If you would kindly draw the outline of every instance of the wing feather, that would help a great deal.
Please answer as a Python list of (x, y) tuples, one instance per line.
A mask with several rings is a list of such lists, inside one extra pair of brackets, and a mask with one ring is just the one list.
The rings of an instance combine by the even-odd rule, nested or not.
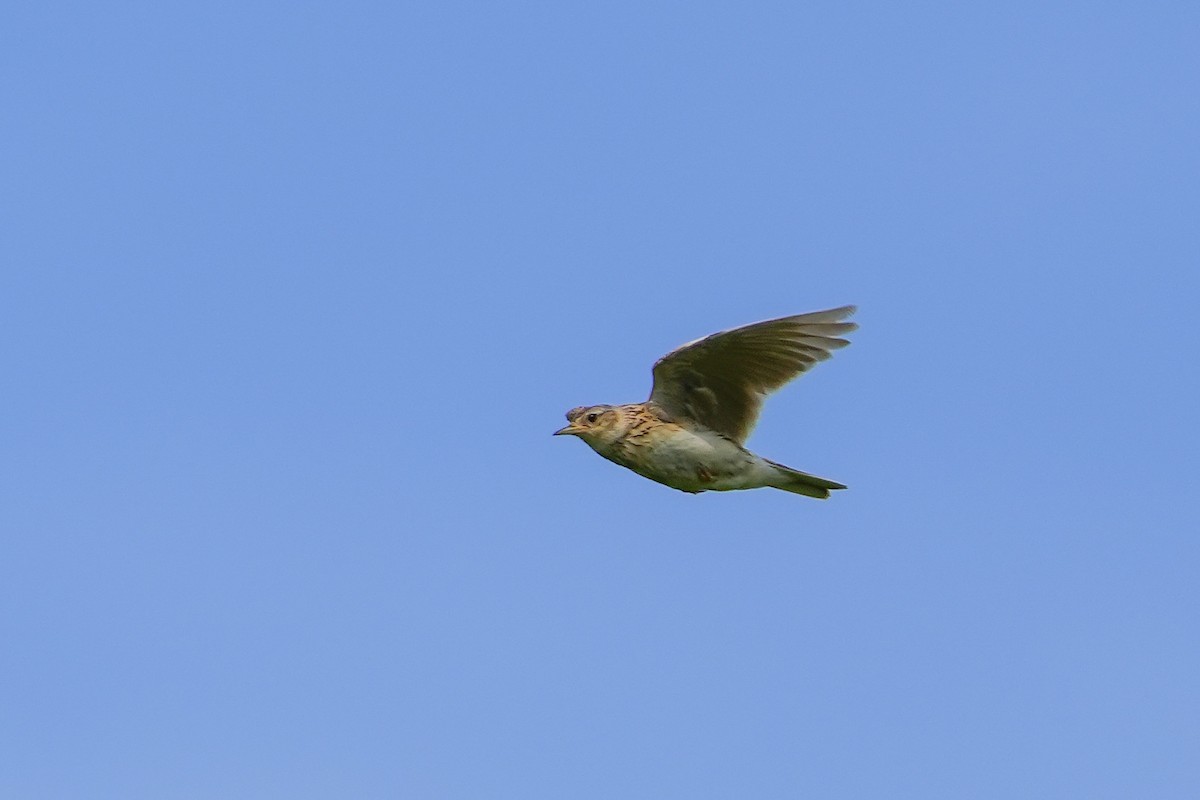
[(673, 418), (688, 420), (720, 433), (740, 443), (745, 441), (757, 419), (764, 397), (816, 364), (831, 357), (832, 351), (850, 344), (842, 336), (858, 329), (855, 323), (842, 321), (856, 311), (854, 305), (760, 322), (721, 332), (687, 343), (658, 360), (653, 367), (653, 387), (649, 400)]

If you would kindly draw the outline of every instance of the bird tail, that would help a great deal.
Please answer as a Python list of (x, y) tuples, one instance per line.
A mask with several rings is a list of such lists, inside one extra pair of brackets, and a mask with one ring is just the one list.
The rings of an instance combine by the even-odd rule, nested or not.
[(777, 481), (772, 481), (768, 485), (782, 490), (819, 499), (827, 499), (830, 495), (830, 490), (847, 489), (845, 485), (792, 469), (786, 466), (765, 459), (776, 471)]

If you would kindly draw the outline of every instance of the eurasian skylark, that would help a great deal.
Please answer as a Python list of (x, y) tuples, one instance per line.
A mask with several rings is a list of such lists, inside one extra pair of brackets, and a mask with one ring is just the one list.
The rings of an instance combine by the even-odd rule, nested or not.
[(566, 413), (569, 424), (554, 433), (578, 436), (602, 456), (651, 480), (690, 493), (772, 487), (816, 498), (828, 498), (831, 490), (847, 488), (842, 484), (801, 472), (753, 454), (742, 446), (757, 420), (764, 397), (850, 342), (839, 337), (856, 329), (857, 324), (843, 321), (855, 311), (854, 305), (766, 321), (716, 333), (681, 346), (654, 363), (651, 395), (645, 403), (577, 407)]

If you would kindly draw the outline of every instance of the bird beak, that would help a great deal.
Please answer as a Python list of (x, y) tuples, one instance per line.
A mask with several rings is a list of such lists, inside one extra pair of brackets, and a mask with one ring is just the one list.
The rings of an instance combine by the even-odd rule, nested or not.
[(576, 435), (581, 431), (572, 423), (559, 430), (555, 431), (552, 435), (556, 436), (561, 435)]

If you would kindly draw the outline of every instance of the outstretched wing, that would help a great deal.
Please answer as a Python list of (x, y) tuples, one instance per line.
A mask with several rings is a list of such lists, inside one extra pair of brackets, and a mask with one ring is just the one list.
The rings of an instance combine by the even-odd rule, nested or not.
[(856, 311), (854, 305), (761, 322), (713, 334), (681, 346), (656, 362), (653, 368), (653, 387), (649, 400), (675, 419), (689, 420), (743, 443), (756, 422), (765, 395), (777, 389), (818, 362), (829, 358), (834, 350), (850, 343), (839, 336), (857, 329), (857, 324), (842, 321)]

